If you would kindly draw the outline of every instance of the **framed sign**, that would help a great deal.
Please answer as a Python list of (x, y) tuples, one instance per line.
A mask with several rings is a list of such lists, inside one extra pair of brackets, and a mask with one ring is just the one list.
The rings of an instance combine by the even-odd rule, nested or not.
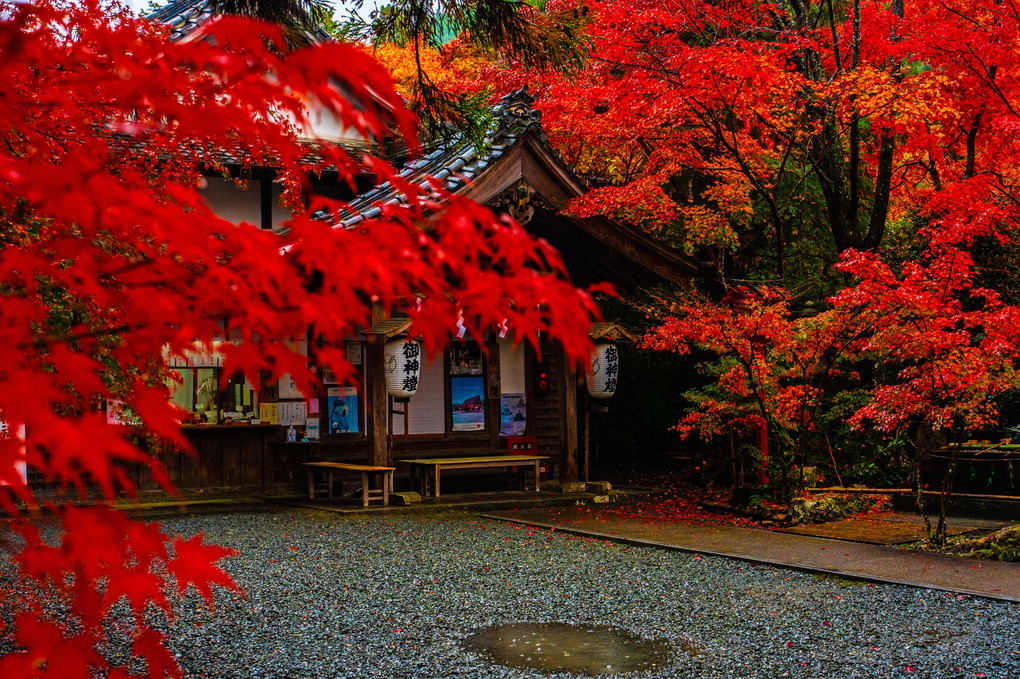
[(353, 366), (360, 366), (363, 362), (362, 344), (359, 342), (346, 342), (345, 345), (347, 362)]
[(453, 346), (451, 352), (450, 374), (454, 376), (471, 376), (482, 375), (483, 362), (480, 345), (476, 343), (468, 343), (466, 344)]
[(482, 377), (468, 376), (470, 377), (451, 377), (451, 395), (452, 427), (453, 431), (477, 431), (485, 429), (485, 405), (484, 382)]
[(518, 436), (526, 434), (526, 395), (522, 393), (505, 393), (501, 395), (500, 411), (501, 409), (500, 430), (500, 436)]

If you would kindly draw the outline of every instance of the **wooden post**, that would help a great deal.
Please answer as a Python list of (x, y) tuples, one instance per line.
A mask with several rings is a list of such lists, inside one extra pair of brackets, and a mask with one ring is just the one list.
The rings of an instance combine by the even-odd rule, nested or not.
[(487, 370), (486, 416), (488, 423), (489, 447), (491, 451), (495, 451), (499, 446), (501, 423), (501, 391), (500, 352), (498, 342), (490, 339), (486, 344), (488, 355), (486, 360)]
[(365, 347), (366, 399), (368, 404), (367, 421), (369, 433), (370, 448), (368, 464), (374, 466), (391, 466), (389, 458), (389, 412), (388, 395), (385, 380), (384, 342), (382, 337), (372, 337)]
[(584, 429), (583, 433), (584, 439), (584, 480), (587, 484), (589, 480), (589, 465), (590, 443), (590, 409), (586, 407), (584, 414)]
[(564, 433), (561, 480), (570, 482), (578, 480), (578, 375), (575, 366), (567, 364), (567, 359), (565, 354), (563, 358), (564, 364)]

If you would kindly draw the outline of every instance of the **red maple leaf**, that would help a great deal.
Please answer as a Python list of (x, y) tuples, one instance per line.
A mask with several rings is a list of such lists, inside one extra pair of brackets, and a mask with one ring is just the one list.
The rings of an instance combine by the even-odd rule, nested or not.
[(175, 577), (179, 594), (183, 595), (189, 586), (193, 586), (203, 597), (208, 604), (213, 604), (213, 593), (210, 585), (216, 584), (231, 590), (240, 591), (239, 587), (230, 576), (217, 565), (222, 558), (238, 555), (237, 550), (216, 545), (203, 544), (203, 534), (199, 533), (186, 541), (178, 536), (173, 539), (173, 549), (174, 557), (167, 563), (167, 568)]

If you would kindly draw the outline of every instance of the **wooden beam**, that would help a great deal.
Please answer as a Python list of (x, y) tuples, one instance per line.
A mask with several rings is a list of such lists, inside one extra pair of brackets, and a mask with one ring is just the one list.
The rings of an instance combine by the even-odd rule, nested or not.
[(500, 352), (498, 343), (493, 336), (486, 343), (487, 354), (486, 363), (487, 373), (486, 414), (488, 422), (489, 445), (490, 449), (497, 449), (499, 445), (501, 422), (501, 391), (500, 368)]
[(873, 494), (877, 495), (886, 494), (911, 494), (916, 492), (909, 488), (868, 488), (846, 487), (814, 487), (806, 489), (806, 491), (812, 493), (862, 494)]
[(567, 357), (563, 355), (564, 364), (563, 368), (564, 410), (562, 458), (560, 480), (569, 482), (578, 480), (578, 378), (575, 366), (569, 365)]
[(389, 466), (389, 449), (388, 445), (389, 433), (389, 417), (388, 396), (385, 379), (384, 340), (380, 337), (372, 337), (366, 345), (365, 362), (366, 400), (368, 404), (366, 416), (370, 447), (368, 464), (376, 466)]
[(260, 190), (260, 228), (266, 230), (272, 229), (273, 225), (273, 211), (272, 188), (272, 182), (267, 179), (258, 179)]
[(589, 482), (590, 441), (590, 409), (586, 407), (584, 410), (584, 426), (583, 430), (584, 440), (584, 460), (583, 462), (584, 478), (585, 483)]

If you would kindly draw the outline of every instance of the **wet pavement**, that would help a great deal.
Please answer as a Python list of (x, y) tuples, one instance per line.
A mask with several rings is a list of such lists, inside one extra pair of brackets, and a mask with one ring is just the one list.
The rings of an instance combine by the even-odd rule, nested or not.
[[(752, 528), (673, 522), (632, 517), (602, 508), (574, 507), (522, 509), (487, 513), (486, 517), (614, 541), (729, 557), (742, 560), (864, 580), (908, 585), (1020, 602), (1020, 564), (978, 560), (948, 555), (907, 551), (893, 546)], [(924, 529), (902, 514), (883, 522), (870, 516), (872, 533), (880, 527), (892, 533), (905, 527), (912, 531)], [(1003, 522), (971, 521), (971, 529), (990, 529)]]

